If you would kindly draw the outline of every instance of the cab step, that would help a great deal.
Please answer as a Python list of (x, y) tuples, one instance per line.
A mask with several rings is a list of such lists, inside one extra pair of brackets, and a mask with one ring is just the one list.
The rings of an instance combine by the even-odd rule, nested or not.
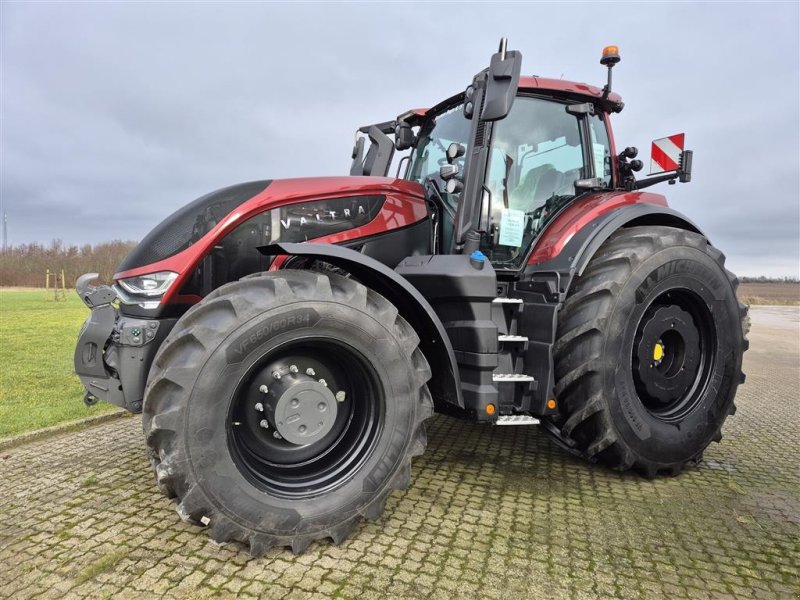
[(498, 337), (498, 342), (523, 343), (528, 341), (528, 337), (524, 336), (517, 335), (503, 334), (499, 334)]
[(540, 420), (532, 416), (526, 415), (508, 415), (506, 416), (499, 416), (496, 421), (496, 425), (536, 425), (540, 424)]
[(529, 375), (521, 374), (502, 374), (494, 373), (492, 377), (493, 382), (499, 383), (510, 382), (534, 382), (535, 378)]
[(492, 300), (493, 303), (498, 304), (523, 304), (523, 300), (520, 298), (501, 297), (497, 297)]

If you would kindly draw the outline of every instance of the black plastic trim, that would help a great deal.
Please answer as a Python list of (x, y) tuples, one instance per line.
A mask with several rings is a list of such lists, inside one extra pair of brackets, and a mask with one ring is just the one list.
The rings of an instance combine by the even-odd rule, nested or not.
[(385, 232), (368, 236), (345, 242), (339, 245), (352, 248), (358, 250), (360, 253), (375, 259), (391, 268), (395, 267), (405, 258), (410, 255), (425, 255), (430, 254), (431, 228), (431, 222), (429, 217), (413, 223)]

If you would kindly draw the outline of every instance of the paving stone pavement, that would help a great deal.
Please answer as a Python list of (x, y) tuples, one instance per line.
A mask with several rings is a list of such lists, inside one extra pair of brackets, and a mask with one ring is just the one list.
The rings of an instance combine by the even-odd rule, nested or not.
[(800, 337), (798, 309), (753, 309), (752, 346), (746, 357), (747, 384), (740, 389), (737, 414), (726, 423), (723, 442), (711, 446), (702, 465), (677, 477), (650, 481), (584, 463), (557, 449), (537, 427), (482, 427), (439, 415), (430, 422), (427, 454), (415, 461), (411, 489), (391, 496), (381, 523), (364, 523), (343, 546), (318, 542), (300, 557), (279, 549), (253, 560), (238, 546), (212, 544), (203, 530), (180, 522), (170, 502), (156, 490), (145, 450), (139, 417), (125, 419), (0, 452), (0, 597), (24, 598), (260, 596), (270, 598), (664, 598), (800, 598), (800, 469), (798, 465), (800, 418)]

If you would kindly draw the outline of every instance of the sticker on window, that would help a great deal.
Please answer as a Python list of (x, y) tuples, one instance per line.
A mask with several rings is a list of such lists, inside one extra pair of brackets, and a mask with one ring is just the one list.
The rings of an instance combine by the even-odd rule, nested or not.
[(499, 244), (507, 246), (520, 247), (523, 240), (525, 220), (525, 212), (521, 210), (511, 209), (504, 209), (501, 216), (500, 227)]
[(605, 179), (605, 148), (604, 144), (594, 143), (592, 144), (593, 150), (595, 176), (601, 179)]

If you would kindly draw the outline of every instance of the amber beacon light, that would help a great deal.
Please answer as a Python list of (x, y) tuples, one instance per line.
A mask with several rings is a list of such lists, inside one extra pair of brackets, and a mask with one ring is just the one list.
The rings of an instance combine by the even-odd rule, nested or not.
[(601, 63), (603, 65), (613, 65), (617, 63), (621, 60), (619, 53), (619, 47), (616, 45), (611, 45), (604, 47), (602, 52)]

